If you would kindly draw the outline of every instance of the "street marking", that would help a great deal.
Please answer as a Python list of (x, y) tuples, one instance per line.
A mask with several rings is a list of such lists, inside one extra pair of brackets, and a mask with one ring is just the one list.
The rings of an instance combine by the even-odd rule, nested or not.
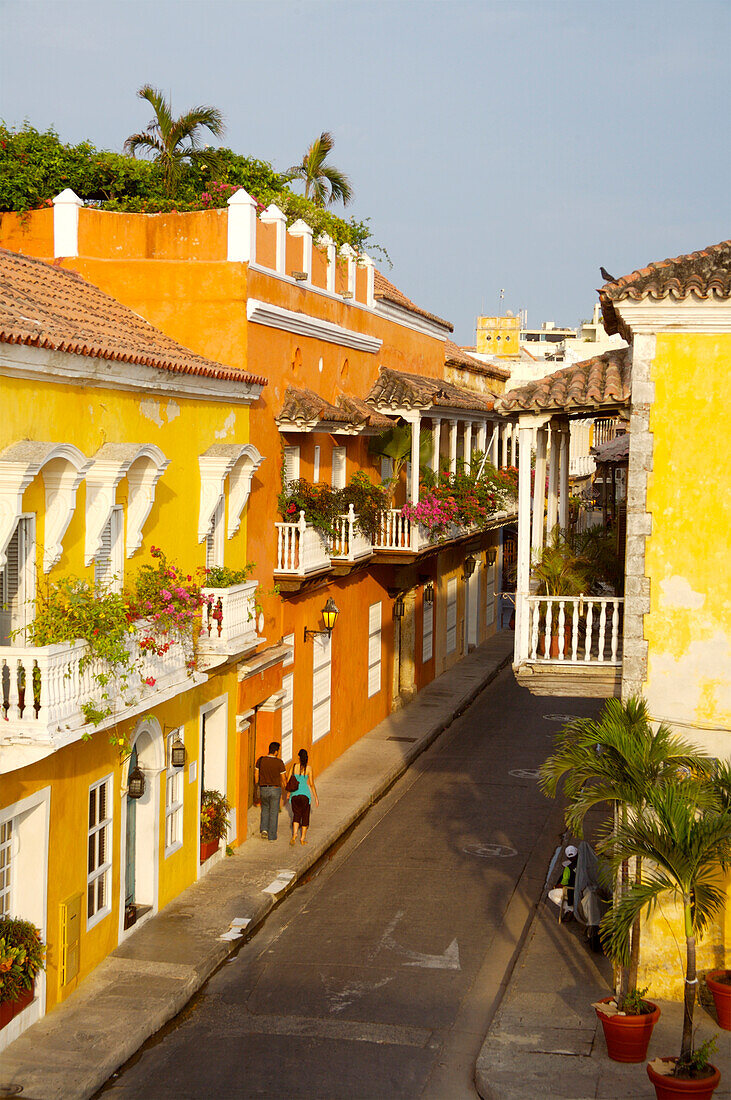
[(525, 769), (515, 769), (508, 772), (510, 776), (521, 779), (538, 779), (540, 774), (539, 770)]
[(401, 965), (432, 969), (460, 970), (459, 952), (457, 940), (453, 940), (442, 955), (435, 955), (419, 952), (398, 943), (393, 939), (393, 933), (404, 915), (404, 911), (398, 911), (388, 926), (373, 956), (383, 949), (388, 949), (410, 960)]
[(377, 981), (356, 981), (339, 989), (332, 988), (325, 977), (321, 976), (326, 987), (331, 1013), (338, 1013), (343, 1011), (355, 1001), (366, 995), (379, 989), (394, 980), (393, 976), (383, 978)]
[(572, 714), (565, 714), (557, 713), (555, 714), (548, 714), (543, 716), (544, 720), (565, 723), (581, 719), (583, 716)]
[(297, 1016), (237, 1015), (235, 1024), (216, 1026), (217, 1037), (232, 1037), (243, 1033), (250, 1034), (298, 1036), (316, 1039), (324, 1039), (421, 1048), (426, 1048), (433, 1036), (430, 1030), (422, 1028), (353, 1021), (312, 1018)]
[(518, 854), (517, 850), (513, 847), (496, 844), (479, 845), (475, 844), (465, 846), (462, 850), (465, 854), (478, 856), (480, 858), (511, 858)]

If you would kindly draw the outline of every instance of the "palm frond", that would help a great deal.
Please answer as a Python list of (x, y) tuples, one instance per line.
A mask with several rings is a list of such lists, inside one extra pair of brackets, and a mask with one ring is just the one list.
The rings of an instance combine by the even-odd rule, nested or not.
[(125, 141), (123, 146), (124, 152), (136, 158), (138, 151), (154, 153), (157, 156), (163, 153), (163, 145), (158, 138), (149, 133), (138, 133), (129, 136)]

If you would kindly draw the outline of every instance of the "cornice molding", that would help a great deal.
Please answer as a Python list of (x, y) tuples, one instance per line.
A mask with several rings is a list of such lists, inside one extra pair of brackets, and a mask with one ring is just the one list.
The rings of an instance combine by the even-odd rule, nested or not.
[(627, 299), (612, 303), (616, 313), (633, 334), (651, 334), (663, 332), (731, 333), (731, 300), (700, 299), (692, 295), (679, 301), (671, 298), (659, 300), (648, 298), (638, 301)]
[(306, 314), (293, 311), (251, 297), (247, 303), (247, 319), (251, 322), (340, 345), (375, 354), (380, 350), (383, 341), (379, 339)]
[(375, 312), (386, 319), (423, 334), (428, 335), (445, 343), (451, 332), (440, 325), (383, 298), (375, 298)]

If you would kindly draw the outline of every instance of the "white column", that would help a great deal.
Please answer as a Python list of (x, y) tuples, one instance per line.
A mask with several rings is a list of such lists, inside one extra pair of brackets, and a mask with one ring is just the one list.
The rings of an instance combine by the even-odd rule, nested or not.
[(254, 262), (256, 258), (256, 230), (257, 222), (255, 201), (243, 188), (239, 188), (227, 201), (228, 211), (228, 238), (227, 261), (232, 262)]
[(375, 264), (371, 257), (366, 254), (361, 254), (361, 262), (366, 269), (367, 284), (366, 299), (366, 305), (370, 308), (374, 308), (375, 304)]
[(487, 440), (486, 438), (487, 430), (486, 424), (483, 420), (477, 427), (476, 449), (484, 455), (486, 450)]
[(492, 441), (490, 458), (492, 463), (495, 468), (498, 468), (499, 464), (499, 457), (500, 437), (502, 429), (500, 422), (496, 422), (493, 426), (494, 430)]
[(553, 424), (550, 429), (550, 447), (548, 475), (547, 531), (550, 535), (558, 521), (558, 493), (559, 475), (560, 443), (561, 431)]
[(286, 216), (276, 204), (272, 203), (262, 214), (260, 220), (266, 224), (275, 224), (275, 270), (282, 275), (285, 271), (286, 249)]
[(560, 442), (559, 481), (558, 498), (558, 522), (564, 532), (568, 529), (569, 505), (569, 430), (568, 426), (561, 431)]
[(313, 228), (301, 219), (298, 219), (289, 229), (290, 235), (295, 238), (302, 238), (303, 243), (302, 248), (302, 269), (306, 275), (306, 281), (311, 283), (312, 265)]
[(348, 243), (341, 247), (340, 252), (341, 257), (345, 259), (347, 263), (347, 293), (351, 298), (355, 298), (356, 280), (356, 263), (357, 255), (353, 249)]
[(440, 451), (441, 429), (441, 419), (432, 417), (432, 446), (431, 467), (433, 472), (438, 476), (440, 467)]
[(508, 444), (508, 435), (512, 432), (512, 428), (510, 425), (506, 425), (501, 432), (501, 463), (500, 461), (501, 468), (505, 468), (508, 464), (507, 452)]
[(466, 421), (464, 429), (464, 466), (468, 472), (471, 468), (472, 442), (472, 421)]
[(329, 293), (335, 293), (336, 259), (336, 246), (334, 241), (328, 234), (322, 234), (318, 239), (318, 244), (326, 250), (327, 267), (326, 288)]
[(514, 657), (516, 664), (528, 656), (529, 628), (526, 599), (530, 589), (531, 492), (531, 446), (532, 430), (530, 426), (521, 424), (518, 487), (518, 533), (516, 595), (516, 621)]
[(419, 468), (420, 446), (420, 417), (417, 412), (416, 418), (411, 425), (411, 501), (412, 505), (416, 505), (419, 500)]
[(79, 209), (85, 203), (68, 187), (58, 195), (53, 198), (54, 214), (54, 257), (78, 257), (78, 233)]
[(535, 472), (532, 517), (532, 532), (531, 543), (533, 556), (538, 557), (543, 547), (544, 537), (545, 484), (546, 476), (546, 463), (548, 428), (541, 427), (537, 429)]
[(454, 474), (456, 472), (457, 460), (457, 421), (453, 419), (449, 419), (449, 453), (450, 451), (449, 463), (450, 473)]

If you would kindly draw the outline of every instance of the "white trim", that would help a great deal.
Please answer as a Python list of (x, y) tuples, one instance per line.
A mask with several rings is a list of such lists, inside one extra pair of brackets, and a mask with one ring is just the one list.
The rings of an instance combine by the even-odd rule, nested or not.
[(147, 460), (143, 469), (134, 472), (131, 482), (127, 512), (128, 528), (126, 544), (126, 556), (130, 558), (142, 543), (142, 528), (152, 506), (156, 483), (170, 463), (158, 446), (150, 444), (141, 446), (133, 443), (105, 443), (92, 458), (86, 476), (86, 506), (85, 565), (90, 567), (101, 547), (102, 535), (116, 503), (116, 490), (122, 479), (139, 460)]
[(307, 336), (374, 354), (382, 347), (383, 341), (369, 335), (345, 328), (337, 324), (290, 310), (249, 297), (247, 304), (247, 318), (250, 322), (294, 333), (298, 335)]
[(306, 276), (306, 282), (311, 283), (312, 269), (313, 228), (301, 219), (297, 219), (289, 229), (289, 235), (294, 238), (302, 238), (302, 269)]
[[(199, 766), (197, 770), (197, 781), (196, 785), (198, 813), (199, 818), (203, 789), (201, 784), (205, 778), (205, 766), (201, 767), (200, 762), (202, 758), (202, 735), (204, 717), (221, 707), (224, 711), (223, 765), (224, 788), (220, 793), (227, 797), (228, 779), (229, 695), (225, 693), (199, 706), (198, 711), (198, 754)], [(196, 838), (196, 877), (200, 878), (208, 873), (213, 865), (220, 861), (225, 855), (225, 843), (215, 855), (201, 864), (199, 838)]]
[(54, 257), (78, 257), (78, 238), (79, 210), (84, 204), (71, 188), (67, 188), (53, 198), (54, 252)]
[(253, 445), (227, 444), (214, 444), (199, 456), (200, 482), (200, 500), (198, 530), (198, 541), (202, 542), (211, 532), (215, 512), (225, 493), (225, 480), (229, 473), (229, 511), (227, 536), (230, 540), (239, 530), (242, 512), (250, 492), (252, 476), (264, 459)]
[(451, 331), (444, 326), (412, 312), (380, 297), (375, 298), (375, 311), (383, 316), (386, 320), (391, 321), (444, 342), (449, 338)]
[(669, 331), (708, 333), (718, 333), (731, 332), (731, 300), (713, 298), (701, 299), (692, 294), (680, 301), (669, 297), (658, 301), (648, 298), (638, 301), (627, 299), (613, 303), (615, 312), (634, 334), (649, 335)]
[[(185, 764), (181, 767), (173, 767), (171, 760), (172, 745), (177, 736), (184, 744), (184, 725), (175, 728), (166, 735), (164, 746), (166, 754), (164, 814), (164, 858), (167, 858), (183, 847), (184, 840), (185, 774)], [(168, 822), (169, 818), (175, 818), (178, 823), (178, 837), (168, 847)], [(168, 805), (168, 784), (170, 780), (174, 781), (179, 780), (179, 798)]]
[[(86, 860), (87, 872), (84, 896), (84, 905), (86, 916), (86, 930), (88, 931), (111, 913), (112, 890), (114, 800), (113, 773), (107, 775), (89, 785), (87, 793), (86, 808), (87, 825), (86, 838), (87, 856)], [(88, 854), (89, 838), (93, 832), (97, 836), (103, 829), (105, 833), (105, 860), (91, 872), (88, 869)], [(97, 820), (94, 826), (90, 827), (88, 823), (89, 801), (93, 792), (107, 785), (106, 798), (106, 815), (103, 820)], [(105, 904), (90, 915), (88, 896), (92, 881), (96, 884), (101, 877), (105, 877)], [(98, 818), (98, 796), (96, 802)]]
[(153, 825), (148, 839), (150, 843), (152, 896), (150, 910), (129, 929), (124, 929), (126, 878), (126, 816), (128, 800), (127, 788), (130, 758), (125, 761), (122, 773), (123, 777), (120, 804), (119, 890), (118, 939), (121, 943), (158, 912), (159, 900), (160, 807), (160, 776), (166, 769), (165, 749), (161, 724), (157, 718), (151, 715), (141, 719), (135, 729), (130, 745), (135, 746), (141, 735), (146, 732), (151, 742), (152, 767), (138, 757), (138, 763), (144, 774), (147, 787), (151, 795), (151, 810)]
[(227, 262), (248, 262), (255, 257), (257, 228), (256, 205), (255, 201), (242, 186), (227, 199)]
[[(260, 216), (260, 221), (265, 224), (275, 224), (275, 268), (277, 273), (284, 274), (285, 270), (286, 246), (286, 214), (273, 202)], [(252, 261), (249, 268), (257, 266)]]
[(226, 404), (251, 404), (259, 398), (264, 384), (245, 381), (218, 379), (155, 367), (98, 358), (26, 345), (14, 345), (2, 343), (0, 347), (0, 372), (10, 372), (13, 376), (31, 380), (114, 390), (122, 389), (168, 396), (180, 396), (193, 400), (218, 400)]

